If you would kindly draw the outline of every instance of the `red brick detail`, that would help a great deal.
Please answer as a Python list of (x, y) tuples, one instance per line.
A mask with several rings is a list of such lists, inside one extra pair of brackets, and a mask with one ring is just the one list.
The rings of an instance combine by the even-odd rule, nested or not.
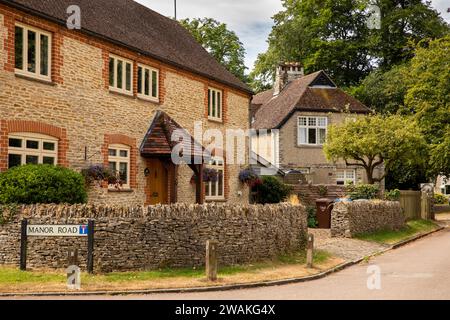
[(4, 24), (5, 28), (7, 31), (7, 36), (4, 40), (4, 48), (7, 55), (7, 60), (4, 66), (4, 70), (10, 72), (14, 72), (15, 68), (15, 32), (15, 23), (14, 18), (13, 18), (9, 16), (4, 16)]
[[(105, 134), (104, 139), (104, 144), (102, 148), (102, 153), (104, 157), (104, 165), (109, 167), (108, 154), (108, 150), (110, 145), (115, 144), (121, 144), (130, 147), (130, 188), (133, 189), (137, 188), (137, 155), (138, 151), (136, 145), (136, 139), (120, 134)], [(108, 187), (106, 184), (102, 187)]]
[(223, 124), (227, 124), (228, 122), (228, 91), (224, 89), (223, 90), (223, 97), (222, 114), (222, 118)]
[(0, 120), (0, 172), (7, 170), (8, 166), (7, 162), (8, 156), (8, 135), (7, 124), (6, 120)]
[(61, 74), (61, 69), (63, 66), (64, 61), (63, 60), (62, 49), (64, 38), (62, 34), (58, 32), (54, 32), (52, 36), (52, 71), (51, 69), (52, 80), (54, 83), (63, 84), (63, 78)]
[(103, 72), (104, 88), (108, 90), (109, 88), (109, 52), (106, 50), (102, 50), (103, 68)]
[(8, 134), (21, 132), (42, 134), (58, 138), (58, 165), (68, 167), (69, 165), (67, 158), (67, 154), (69, 143), (66, 129), (61, 128), (41, 122), (18, 120), (0, 120), (0, 171), (7, 169), (8, 139)]

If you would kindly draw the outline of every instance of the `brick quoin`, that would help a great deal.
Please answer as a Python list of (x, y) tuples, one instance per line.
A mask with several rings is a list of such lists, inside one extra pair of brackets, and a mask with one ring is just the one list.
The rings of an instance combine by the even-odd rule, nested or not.
[[(107, 167), (109, 166), (109, 162), (108, 158), (109, 156), (109, 146), (115, 144), (121, 144), (130, 147), (130, 188), (133, 189), (137, 188), (137, 153), (138, 151), (136, 145), (136, 139), (120, 134), (105, 134), (104, 139), (104, 144), (102, 148), (102, 152), (104, 159), (104, 166)], [(103, 185), (103, 187), (108, 187), (107, 185)]]
[(7, 161), (8, 157), (8, 134), (21, 132), (26, 133), (35, 133), (50, 136), (58, 139), (58, 165), (68, 167), (69, 165), (67, 158), (67, 152), (69, 145), (66, 129), (61, 128), (41, 122), (20, 120), (0, 120), (0, 171), (5, 171), (8, 167)]

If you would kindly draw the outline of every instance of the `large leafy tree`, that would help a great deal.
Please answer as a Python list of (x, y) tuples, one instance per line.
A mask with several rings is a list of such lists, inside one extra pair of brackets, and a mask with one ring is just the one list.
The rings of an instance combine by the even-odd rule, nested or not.
[(368, 4), (374, 1), (362, 0), (282, 0), (283, 10), (274, 16), (274, 26), (268, 40), (269, 46), (267, 52), (260, 54), (250, 77), (256, 90), (271, 85), (276, 64), (281, 61), (299, 61), (303, 63), (307, 73), (323, 69), (327, 71), (339, 85), (345, 87), (357, 84), (373, 69), (380, 66), (383, 71), (389, 70), (392, 66), (409, 60), (414, 50), (414, 44), (425, 38), (439, 38), (449, 32), (449, 27), (428, 2), (421, 0), (378, 0), (374, 2), (381, 8), (381, 29), (369, 30), (366, 23), (368, 16)]
[(180, 21), (180, 24), (186, 28), (202, 46), (224, 66), (228, 70), (241, 80), (246, 81), (245, 70), (245, 49), (242, 43), (236, 33), (228, 29), (226, 24), (217, 21), (211, 18), (198, 18), (194, 19), (185, 19)]
[[(359, 118), (355, 122), (351, 121), (340, 125), (334, 125), (329, 128), (327, 139), (324, 149), (326, 155), (328, 159), (333, 161), (344, 160), (347, 165), (358, 166), (364, 168), (366, 172), (369, 185), (382, 181), (393, 167), (394, 168), (400, 163), (410, 166), (421, 165), (426, 159), (427, 150), (425, 141), (418, 125), (413, 119), (396, 115), (386, 117), (379, 115), (373, 115)], [(383, 164), (385, 169), (384, 173), (380, 178), (374, 175), (375, 169)]]

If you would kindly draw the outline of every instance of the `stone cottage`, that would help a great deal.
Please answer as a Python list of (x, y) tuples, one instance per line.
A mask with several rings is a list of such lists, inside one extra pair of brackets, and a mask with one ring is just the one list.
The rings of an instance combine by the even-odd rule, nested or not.
[[(323, 148), (329, 125), (341, 123), (369, 114), (370, 110), (360, 102), (340, 89), (324, 71), (320, 71), (306, 75), (300, 63), (281, 63), (277, 68), (274, 88), (260, 93), (254, 96), (252, 102), (252, 128), (256, 131), (251, 140), (252, 154), (258, 158), (258, 164), (257, 168), (261, 174), (278, 174), (280, 169), (285, 173), (301, 173), (305, 178), (305, 182), (312, 184), (343, 185), (350, 181), (354, 183), (365, 183), (367, 178), (363, 169), (359, 167), (348, 166), (343, 162), (331, 163), (326, 160)], [(380, 175), (382, 168), (375, 173)]]
[[(223, 132), (227, 129), (248, 129), (251, 90), (219, 64), (175, 21), (165, 17), (131, 0), (0, 0), (0, 171), (23, 164), (51, 164), (64, 166), (79, 170), (99, 163), (118, 172), (124, 185), (119, 189), (106, 185), (91, 188), (89, 200), (93, 203), (123, 204), (131, 205), (183, 202), (188, 203), (211, 201), (248, 203), (248, 189), (237, 180), (241, 165), (229, 165), (224, 157), (217, 157), (215, 150), (199, 164), (174, 164), (170, 157), (174, 146), (169, 133), (181, 128), (192, 135), (195, 121), (200, 122), (203, 130), (216, 129)], [(204, 183), (202, 179), (194, 179), (209, 165), (218, 171), (218, 181)], [(81, 30), (76, 24), (78, 11)]]

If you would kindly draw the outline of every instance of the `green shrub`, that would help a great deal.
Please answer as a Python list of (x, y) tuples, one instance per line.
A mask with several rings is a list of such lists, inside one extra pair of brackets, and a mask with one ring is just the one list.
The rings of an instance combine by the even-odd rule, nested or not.
[(307, 214), (308, 212), (308, 227), (311, 228), (315, 228), (318, 226), (318, 222), (316, 212), (316, 208), (312, 206), (310, 206), (306, 208)]
[(258, 186), (258, 203), (265, 204), (270, 204), (279, 203), (285, 200), (291, 192), (291, 188), (287, 185), (282, 182), (278, 179), (270, 176), (262, 177), (262, 184)]
[(434, 197), (434, 203), (437, 204), (445, 204), (449, 203), (449, 200), (445, 195), (441, 194), (435, 194)]
[(368, 199), (368, 200), (377, 198), (379, 191), (379, 186), (375, 185), (363, 184), (359, 184), (357, 185), (351, 185), (347, 186), (347, 195), (353, 200), (364, 199)]
[(385, 199), (389, 201), (396, 201), (400, 200), (400, 190), (396, 189), (393, 190), (387, 191), (386, 191), (384, 195)]
[(5, 172), (0, 174), (0, 204), (6, 204), (17, 203), (21, 204), (56, 203), (66, 203), (70, 204), (81, 203), (85, 203), (87, 198), (84, 179), (82, 175), (72, 170), (66, 168), (48, 165), (28, 165), (13, 168)]

